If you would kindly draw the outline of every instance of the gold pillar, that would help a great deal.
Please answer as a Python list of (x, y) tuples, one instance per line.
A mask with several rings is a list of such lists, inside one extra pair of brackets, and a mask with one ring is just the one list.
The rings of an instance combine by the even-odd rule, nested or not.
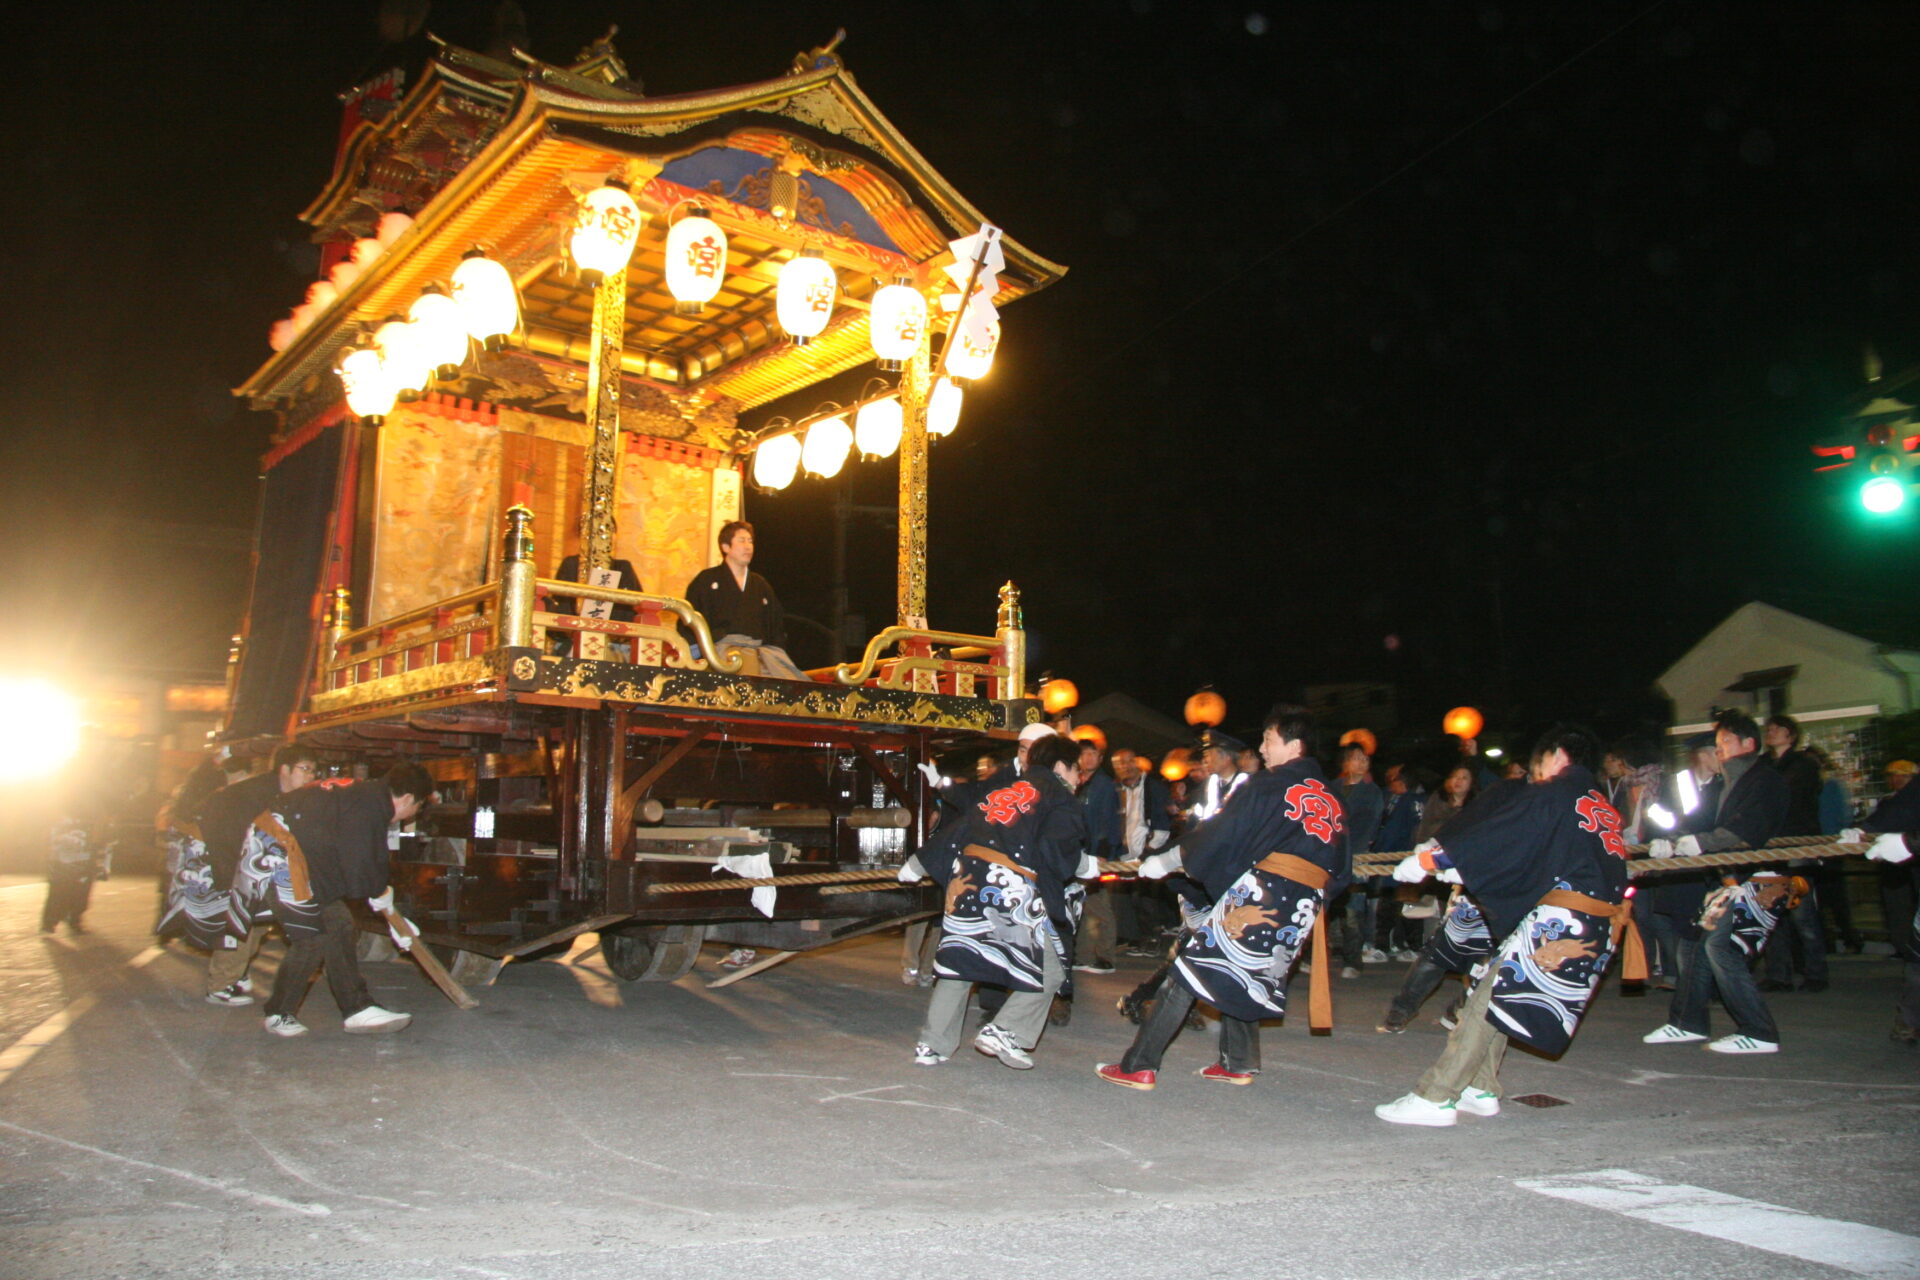
[(927, 557), (929, 442), (926, 427), (926, 411), (932, 383), (928, 343), (924, 340), (902, 370), (898, 393), (903, 413), (903, 431), (899, 452), (897, 607), (899, 625), (926, 626), (927, 609)]
[(1002, 690), (1002, 698), (1010, 700), (1026, 697), (1026, 661), (1023, 611), (1018, 588), (1009, 580), (999, 591), (996, 638), (1002, 650), (1003, 660), (1009, 671), (1006, 687)]
[(535, 604), (536, 572), (534, 563), (533, 514), (527, 506), (515, 504), (507, 513), (503, 558), (502, 584), (497, 625), (496, 645), (511, 647), (529, 647), (532, 643), (532, 616)]
[(588, 367), (587, 422), (591, 435), (580, 529), (580, 561), (582, 572), (611, 566), (618, 473), (620, 374), (624, 342), (626, 275), (625, 269), (604, 276), (594, 287), (592, 342)]
[(324, 612), (322, 640), (316, 666), (317, 688), (324, 692), (332, 687), (327, 667), (337, 659), (340, 642), (351, 629), (351, 606), (349, 589), (342, 586), (332, 589)]

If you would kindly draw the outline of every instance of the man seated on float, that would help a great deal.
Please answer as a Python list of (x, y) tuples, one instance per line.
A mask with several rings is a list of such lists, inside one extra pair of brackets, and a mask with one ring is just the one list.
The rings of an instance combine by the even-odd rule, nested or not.
[(705, 617), (719, 655), (723, 656), (730, 647), (757, 654), (760, 675), (795, 680), (808, 679), (786, 652), (785, 613), (777, 595), (765, 578), (749, 569), (754, 552), (754, 528), (748, 521), (734, 520), (722, 525), (718, 540), (723, 562), (701, 572), (689, 583), (684, 598)]
[[(606, 618), (616, 622), (633, 622), (637, 614), (631, 605), (615, 602), (579, 601), (571, 597), (557, 596), (547, 601), (547, 611), (558, 614), (574, 615), (580, 612), (582, 603), (586, 604), (590, 616)], [(613, 575), (610, 584), (621, 590), (639, 593), (645, 590), (631, 562), (623, 558), (612, 559), (609, 567)], [(588, 576), (581, 572), (581, 557), (576, 553), (564, 557), (556, 571), (556, 579), (593, 586)], [(548, 651), (557, 656), (570, 656), (574, 650), (574, 632), (556, 629), (548, 632)], [(631, 660), (631, 641), (625, 637), (609, 636), (608, 655), (619, 660)]]

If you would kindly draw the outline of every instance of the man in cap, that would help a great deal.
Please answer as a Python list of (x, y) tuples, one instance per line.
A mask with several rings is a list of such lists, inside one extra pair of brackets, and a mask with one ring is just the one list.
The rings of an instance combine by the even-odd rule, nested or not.
[(1206, 777), (1189, 811), (1189, 821), (1196, 824), (1208, 820), (1217, 814), (1228, 798), (1245, 782), (1248, 776), (1239, 766), (1239, 756), (1244, 747), (1239, 741), (1215, 729), (1202, 731), (1195, 751)]

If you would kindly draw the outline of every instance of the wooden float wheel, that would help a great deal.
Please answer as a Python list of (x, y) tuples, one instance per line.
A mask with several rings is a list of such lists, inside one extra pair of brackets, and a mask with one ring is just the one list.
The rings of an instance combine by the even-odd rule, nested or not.
[(601, 931), (599, 935), (602, 953), (611, 972), (625, 981), (672, 982), (685, 976), (693, 967), (705, 938), (706, 926), (697, 924), (644, 925), (630, 924)]

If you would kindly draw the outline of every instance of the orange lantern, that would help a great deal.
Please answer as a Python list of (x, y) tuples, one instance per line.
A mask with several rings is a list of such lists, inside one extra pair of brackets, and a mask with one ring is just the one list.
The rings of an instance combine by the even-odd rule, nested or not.
[(1061, 714), (1077, 706), (1079, 701), (1079, 693), (1075, 684), (1069, 680), (1063, 679), (1048, 680), (1041, 688), (1040, 694), (1044, 709), (1048, 715), (1053, 716)]
[(1450, 710), (1443, 719), (1443, 727), (1444, 731), (1462, 739), (1476, 739), (1484, 726), (1484, 718), (1478, 710), (1469, 706), (1461, 706)]
[(1107, 738), (1103, 731), (1097, 726), (1092, 724), (1084, 724), (1074, 728), (1069, 735), (1073, 740), (1092, 743), (1104, 752), (1107, 746)]
[(1170, 782), (1177, 782), (1188, 776), (1192, 767), (1189, 753), (1184, 748), (1176, 748), (1168, 753), (1161, 766), (1161, 777)]
[(1190, 697), (1185, 703), (1185, 718), (1190, 725), (1217, 726), (1223, 721), (1227, 708), (1224, 698), (1212, 689), (1203, 689)]
[(1359, 744), (1370, 757), (1377, 754), (1378, 746), (1376, 737), (1370, 730), (1363, 728), (1358, 728), (1347, 731), (1340, 739), (1340, 745), (1344, 747), (1350, 744)]

